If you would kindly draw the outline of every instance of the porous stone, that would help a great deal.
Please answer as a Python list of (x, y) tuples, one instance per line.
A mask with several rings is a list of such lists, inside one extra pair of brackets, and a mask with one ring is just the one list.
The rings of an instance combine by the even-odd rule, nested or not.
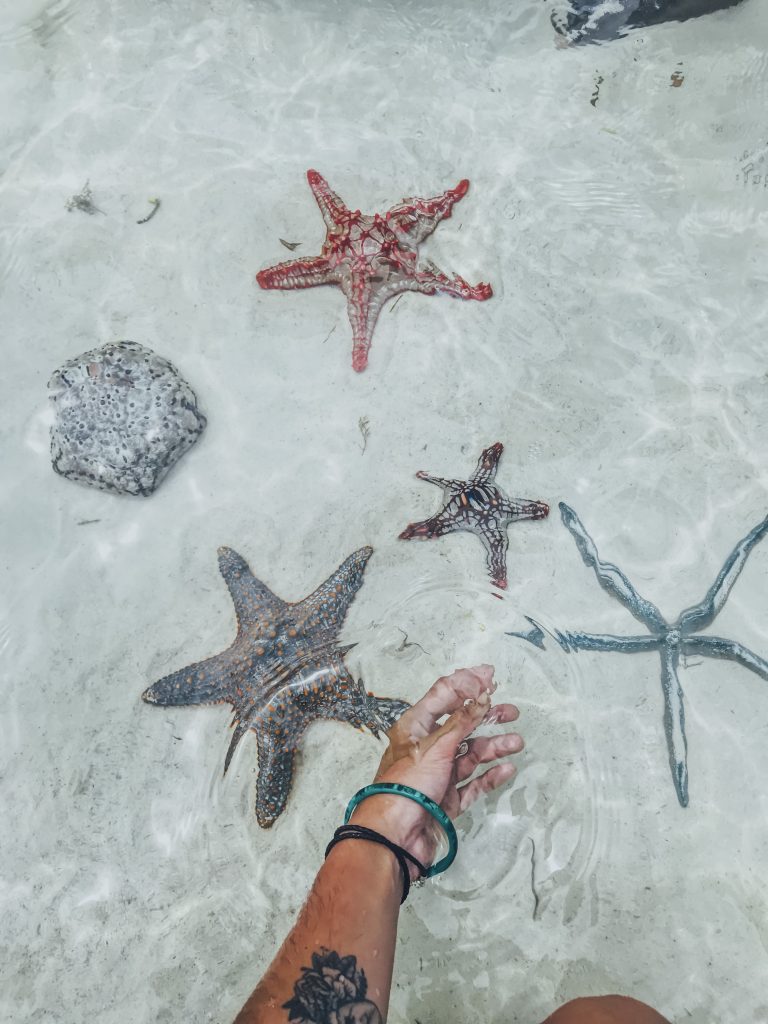
[(100, 489), (125, 494), (148, 496), (153, 492), (179, 458), (194, 444), (206, 425), (206, 419), (198, 409), (196, 394), (171, 363), (151, 350), (131, 341), (118, 341), (87, 352), (67, 362), (52, 375), (48, 385), (55, 416), (51, 432), (51, 456), (54, 470), (64, 477)]

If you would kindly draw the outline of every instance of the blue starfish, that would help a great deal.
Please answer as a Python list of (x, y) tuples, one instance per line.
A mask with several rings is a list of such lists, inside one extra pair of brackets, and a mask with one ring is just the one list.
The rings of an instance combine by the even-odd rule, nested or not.
[[(633, 653), (658, 651), (661, 661), (661, 681), (664, 700), (664, 725), (673, 780), (680, 805), (688, 806), (687, 740), (685, 730), (684, 695), (677, 675), (680, 658), (697, 655), (732, 660), (768, 680), (768, 662), (738, 642), (720, 637), (695, 635), (711, 624), (722, 609), (753, 548), (768, 533), (768, 516), (739, 542), (726, 560), (717, 578), (701, 602), (683, 611), (673, 624), (668, 623), (655, 605), (638, 594), (631, 582), (615, 564), (601, 561), (595, 544), (573, 509), (561, 502), (560, 507), (563, 522), (574, 538), (585, 564), (594, 569), (599, 584), (630, 611), (649, 631), (650, 636), (623, 636), (555, 631), (553, 636), (565, 652), (585, 650)], [(520, 637), (544, 649), (545, 632), (535, 620), (527, 617), (533, 628), (526, 632), (512, 632), (507, 635)]]
[(354, 682), (342, 658), (354, 645), (339, 647), (337, 637), (350, 605), (360, 587), (372, 549), (368, 546), (353, 553), (316, 591), (298, 603), (284, 602), (253, 576), (245, 560), (230, 548), (219, 548), (219, 567), (234, 603), (238, 629), (234, 642), (223, 653), (170, 674), (149, 687), (141, 696), (146, 702), (160, 706), (232, 704), (234, 731), (224, 763), (225, 774), (239, 740), (249, 728), (256, 733), (259, 768), (256, 796), (256, 813), (259, 826), (270, 827), (284, 809), (291, 788), (295, 755), (306, 728), (317, 718), (345, 721), (362, 730), (365, 726), (375, 735), (390, 728), (409, 705), (402, 701), (368, 695), (361, 681)]

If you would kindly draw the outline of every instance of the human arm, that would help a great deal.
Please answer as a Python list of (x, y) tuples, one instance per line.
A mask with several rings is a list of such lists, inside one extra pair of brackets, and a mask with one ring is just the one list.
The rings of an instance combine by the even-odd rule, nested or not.
[[(349, 840), (335, 845), (321, 868), (298, 919), (273, 962), (236, 1020), (236, 1024), (381, 1024), (387, 1017), (402, 881), (398, 862), (389, 849), (367, 841)], [(519, 710), (509, 703), (492, 706), (493, 668), (483, 665), (441, 678), (390, 730), (389, 743), (376, 776), (376, 782), (397, 782), (413, 787), (438, 803), (454, 819), (483, 793), (493, 790), (511, 778), (516, 768), (508, 762), (496, 765), (468, 783), (476, 768), (522, 750), (523, 742), (517, 733), (468, 738), (486, 718), (502, 724), (516, 720)], [(433, 819), (418, 803), (393, 795), (376, 795), (360, 803), (350, 822), (375, 830), (425, 864), (432, 864), (438, 841)]]

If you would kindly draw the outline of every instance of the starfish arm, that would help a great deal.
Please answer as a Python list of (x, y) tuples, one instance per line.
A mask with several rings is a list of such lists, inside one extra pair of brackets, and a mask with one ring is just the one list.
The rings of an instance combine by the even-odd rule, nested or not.
[(497, 442), (482, 452), (475, 471), (471, 478), (471, 482), (477, 484), (483, 484), (495, 481), (496, 474), (498, 467), (499, 461), (504, 449), (502, 442)]
[(161, 706), (178, 706), (213, 705), (227, 702), (232, 703), (235, 695), (235, 686), (231, 669), (232, 647), (228, 650), (211, 658), (188, 666), (162, 678), (146, 689), (142, 695), (142, 700), (148, 703)]
[(446, 506), (443, 510), (429, 519), (409, 524), (399, 535), (399, 539), (405, 540), (416, 539), (430, 539), (448, 534), (460, 529), (465, 529), (464, 525), (457, 525), (455, 517), (450, 510), (450, 506)]
[(263, 583), (254, 577), (245, 559), (232, 549), (222, 546), (218, 552), (219, 569), (229, 590), (235, 609), (238, 625), (239, 636), (247, 631), (253, 636), (261, 634), (274, 627), (285, 611), (287, 605)]
[(538, 520), (547, 518), (549, 514), (549, 507), (545, 502), (524, 498), (510, 498), (502, 494), (497, 507), (499, 516), (503, 518), (505, 522), (509, 523), (533, 519)]
[(372, 342), (374, 328), (383, 302), (374, 300), (369, 287), (365, 284), (351, 296), (348, 296), (347, 311), (353, 334), (352, 365), (355, 372), (362, 372), (368, 366), (368, 355)]
[(545, 649), (544, 641), (547, 635), (551, 636), (565, 652), (594, 651), (621, 653), (645, 653), (657, 650), (663, 645), (663, 638), (650, 636), (620, 636), (609, 634), (596, 634), (577, 632), (546, 630), (532, 618), (526, 617), (532, 628), (524, 632), (509, 632), (505, 635), (517, 637), (528, 641), (541, 649)]
[(594, 569), (596, 576), (601, 587), (623, 604), (635, 618), (642, 622), (651, 632), (666, 632), (668, 626), (655, 605), (641, 596), (629, 580), (617, 566), (611, 563), (601, 561), (595, 543), (585, 529), (576, 512), (563, 502), (559, 506), (564, 524), (574, 538), (585, 565)]
[(357, 270), (340, 277), (340, 284), (347, 299), (347, 310), (353, 334), (352, 366), (357, 372), (361, 372), (366, 368), (375, 326), (382, 308), (386, 302), (400, 292), (410, 290), (409, 279), (391, 268), (385, 260), (379, 265), (368, 268), (364, 271)]
[(651, 636), (623, 636), (608, 634), (594, 634), (578, 632), (558, 632), (555, 637), (564, 649), (578, 651), (595, 651), (621, 653), (646, 653), (657, 650), (663, 645), (663, 638)]
[(679, 628), (685, 632), (699, 631), (710, 625), (724, 605), (753, 548), (768, 532), (768, 516), (739, 542), (728, 557), (715, 582), (700, 603), (687, 609), (681, 613), (678, 623)]
[(386, 698), (374, 697), (376, 705), (376, 716), (383, 731), (388, 732), (396, 722), (411, 706), (409, 703), (395, 698)]
[(683, 638), (682, 647), (685, 655), (697, 655), (732, 660), (754, 672), (764, 679), (768, 679), (768, 660), (762, 658), (740, 643), (715, 636), (693, 636)]
[(233, 733), (225, 758), (223, 773), (226, 776), (233, 755), (242, 737), (248, 730), (249, 726), (237, 718), (233, 723)]
[(439, 477), (429, 474), (424, 471), (417, 471), (416, 477), (431, 483), (446, 490), (453, 492), (458, 492), (464, 489), (466, 482), (448, 479)]
[(663, 638), (650, 636), (623, 636), (608, 634), (594, 634), (578, 632), (563, 632), (557, 631), (555, 638), (564, 650), (612, 652), (617, 653), (646, 653), (658, 650), (663, 644)]
[(322, 215), (326, 226), (329, 231), (333, 231), (340, 225), (345, 223), (349, 217), (350, 213), (349, 209), (341, 199), (329, 186), (326, 180), (316, 170), (310, 169), (307, 173), (307, 179)]
[(450, 278), (429, 261), (425, 261), (421, 270), (417, 271), (404, 286), (411, 290), (430, 295), (440, 292), (459, 299), (484, 301), (490, 298), (493, 293), (490, 285), (482, 282), (475, 286), (471, 285), (459, 275)]
[(256, 275), (257, 283), (264, 289), (277, 289), (288, 290), (337, 283), (338, 275), (324, 255), (318, 257), (295, 259), (282, 262), (261, 271)]
[(258, 824), (265, 829), (271, 827), (284, 809), (291, 791), (294, 769), (295, 754), (300, 737), (305, 731), (308, 721), (297, 722), (289, 737), (285, 730), (267, 720), (262, 722), (257, 730), (258, 764), (258, 774), (256, 790), (256, 813)]
[(454, 189), (450, 189), (438, 196), (430, 198), (405, 197), (401, 203), (391, 208), (384, 217), (392, 230), (409, 244), (414, 246), (419, 244), (434, 231), (439, 222), (450, 217), (454, 205), (465, 196), (469, 188), (469, 181), (463, 178)]
[(487, 568), (492, 582), (501, 589), (507, 589), (507, 570), (506, 559), (508, 548), (508, 537), (506, 529), (490, 526), (481, 519), (474, 525), (468, 527), (470, 531), (479, 536), (486, 550), (486, 556)]
[(669, 762), (675, 788), (680, 805), (685, 808), (689, 803), (688, 789), (687, 744), (685, 729), (684, 697), (677, 673), (679, 653), (677, 648), (666, 644), (661, 652), (661, 680), (664, 699), (664, 713), (663, 717), (669, 757)]
[(321, 644), (333, 644), (342, 626), (350, 605), (362, 585), (365, 569), (374, 549), (370, 547), (363, 547), (349, 556), (329, 578), (309, 596), (294, 606), (294, 615), (301, 632), (313, 635), (313, 642)]
[(367, 728), (377, 737), (380, 731), (387, 732), (402, 714), (410, 705), (400, 700), (385, 698), (378, 698), (365, 690), (362, 680), (355, 683), (343, 665), (341, 670), (330, 687), (325, 688), (326, 698), (318, 708), (318, 715), (329, 720), (344, 722), (360, 730)]

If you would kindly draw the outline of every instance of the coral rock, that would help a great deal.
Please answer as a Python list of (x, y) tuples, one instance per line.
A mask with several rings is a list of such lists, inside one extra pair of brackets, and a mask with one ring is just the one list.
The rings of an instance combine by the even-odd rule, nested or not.
[(51, 452), (53, 468), (62, 476), (90, 486), (123, 494), (148, 496), (153, 492), (179, 458), (193, 445), (206, 425), (206, 419), (198, 409), (196, 394), (169, 361), (135, 342), (119, 341), (85, 353), (67, 362), (52, 375), (49, 386), (55, 417), (51, 432)]

